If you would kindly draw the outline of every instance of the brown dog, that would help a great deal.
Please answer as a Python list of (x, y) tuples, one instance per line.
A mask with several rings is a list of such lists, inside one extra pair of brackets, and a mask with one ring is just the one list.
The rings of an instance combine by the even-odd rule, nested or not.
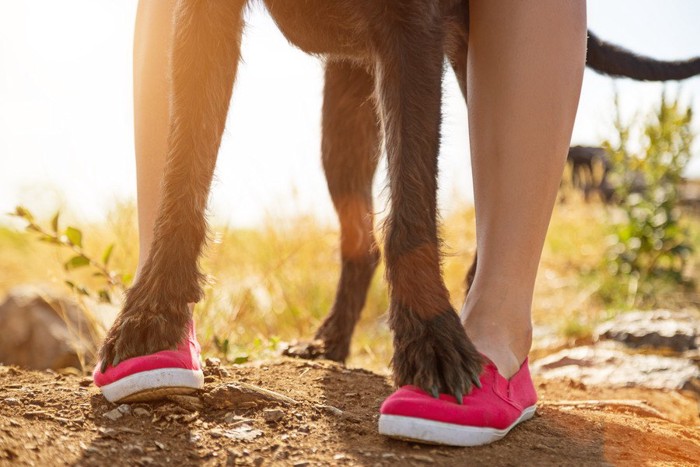
[[(288, 39), (307, 52), (327, 57), (325, 97), (323, 115), (323, 160), (331, 194), (340, 218), (343, 267), (334, 307), (316, 336), (324, 342), (324, 356), (344, 361), (378, 257), (372, 226), (371, 183), (379, 153), (380, 131), (371, 97), (375, 99), (388, 155), (392, 208), (387, 224), (386, 248), (387, 276), (391, 290), (390, 318), (395, 340), (394, 373), (397, 385), (414, 384), (429, 390), (460, 394), (467, 392), (480, 371), (480, 359), (451, 307), (441, 278), (436, 223), (436, 175), (440, 117), (440, 88), (443, 56), (447, 54), (465, 93), (468, 19), (468, 2), (455, 0), (336, 1), (316, 0), (301, 2), (265, 0), (266, 5)], [(163, 197), (151, 252), (141, 276), (129, 293), (124, 307), (106, 339), (100, 355), (104, 364), (177, 346), (189, 318), (187, 303), (200, 300), (202, 276), (196, 264), (206, 233), (204, 211), (238, 61), (245, 1), (181, 0), (178, 5), (173, 54), (173, 105)]]
[[(467, 5), (460, 0), (311, 0), (303, 1), (265, 0), (265, 4), (287, 39), (307, 52), (322, 55), (330, 62), (329, 74), (353, 71), (358, 95), (375, 94), (387, 150), (392, 209), (387, 221), (385, 257), (391, 294), (390, 319), (395, 338), (394, 374), (397, 385), (413, 384), (431, 390), (461, 395), (469, 390), (481, 371), (481, 358), (471, 344), (450, 302), (441, 274), (436, 217), (436, 182), (443, 56), (458, 44), (466, 50)], [(128, 292), (125, 305), (106, 338), (100, 355), (103, 365), (173, 347), (182, 340), (190, 315), (187, 304), (201, 299), (203, 277), (196, 264), (206, 235), (204, 212), (237, 67), (246, 0), (180, 0), (177, 7), (174, 29), (171, 122), (162, 199), (150, 254), (137, 282)], [(342, 132), (345, 124), (368, 132), (364, 161), (353, 165), (350, 172), (335, 171), (334, 200), (347, 220), (372, 223), (363, 217), (368, 210), (369, 192), (355, 189), (370, 180), (376, 163), (378, 132), (373, 116), (363, 123), (325, 119), (324, 129)], [(346, 277), (355, 273), (368, 281), (378, 257), (372, 236), (343, 235), (343, 255), (360, 266), (343, 271)]]
[[(373, 78), (368, 70), (351, 62), (331, 62), (326, 64), (323, 115), (322, 159), (328, 185), (340, 222), (342, 271), (333, 306), (312, 341), (294, 345), (285, 350), (285, 354), (305, 358), (325, 358), (341, 362), (347, 358), (353, 331), (365, 302), (367, 292), (377, 261), (372, 219), (372, 181), (380, 148), (381, 135), (372, 103), (373, 91)], [(700, 74), (700, 58), (677, 61), (661, 61), (639, 55), (606, 42), (589, 32), (587, 47), (587, 66), (606, 75), (641, 80), (660, 81), (684, 79)], [(463, 23), (451, 23), (446, 52), (466, 101), (466, 76), (468, 20)], [(476, 269), (476, 257), (465, 278), (467, 292), (470, 288)], [(575, 152), (573, 147), (568, 160), (575, 162)], [(468, 15), (468, 7), (463, 12)]]

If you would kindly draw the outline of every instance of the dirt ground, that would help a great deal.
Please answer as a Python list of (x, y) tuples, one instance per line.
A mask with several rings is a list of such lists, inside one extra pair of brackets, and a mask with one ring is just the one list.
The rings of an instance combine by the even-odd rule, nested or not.
[[(537, 417), (513, 430), (505, 440), (480, 448), (447, 448), (390, 440), (377, 434), (378, 406), (392, 390), (388, 378), (362, 370), (349, 370), (331, 363), (283, 359), (227, 367), (208, 366), (205, 389), (194, 397), (148, 404), (140, 403), (118, 408), (104, 399), (88, 378), (51, 372), (33, 372), (0, 366), (0, 465), (212, 465), (285, 465), (296, 466), (335, 465), (405, 466), (436, 465), (444, 466), (481, 465), (697, 465), (700, 460), (700, 424), (697, 401), (687, 394), (633, 388), (617, 389), (584, 386), (570, 381), (537, 381), (540, 401)], [(270, 395), (244, 385), (260, 387), (276, 392)]]

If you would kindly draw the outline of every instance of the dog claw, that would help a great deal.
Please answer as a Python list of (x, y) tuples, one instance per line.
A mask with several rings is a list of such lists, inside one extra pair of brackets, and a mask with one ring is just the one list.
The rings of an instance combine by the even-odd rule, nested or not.
[(431, 389), (431, 393), (433, 397), (433, 398), (437, 399), (439, 398), (439, 394), (437, 386), (432, 386)]
[(474, 385), (475, 386), (480, 389), (482, 388), (482, 384), (481, 384), (479, 376), (472, 376), (472, 381)]
[(100, 372), (103, 373), (106, 371), (107, 367), (107, 362), (106, 358), (102, 360), (100, 368)]
[(463, 404), (463, 395), (461, 391), (457, 391), (455, 394), (456, 399), (458, 404), (461, 405)]
[(115, 367), (119, 364), (121, 360), (120, 359), (118, 355), (115, 355), (114, 360), (113, 358), (112, 366)]

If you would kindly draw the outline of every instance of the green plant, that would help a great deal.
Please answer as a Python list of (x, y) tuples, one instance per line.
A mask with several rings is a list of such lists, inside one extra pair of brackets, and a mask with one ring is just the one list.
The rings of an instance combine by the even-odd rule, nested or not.
[(691, 156), (690, 149), (695, 135), (691, 127), (692, 109), (683, 107), (678, 98), (669, 100), (664, 93), (655, 112), (649, 116), (644, 124), (640, 143), (641, 151), (634, 153), (630, 150), (634, 125), (622, 122), (619, 105), (616, 97), (616, 111), (615, 126), (619, 140), (616, 145), (607, 140), (603, 144), (611, 158), (612, 170), (609, 176), (611, 184), (615, 187), (619, 210), (613, 211), (616, 217), (606, 258), (606, 267), (615, 285), (604, 286), (600, 289), (611, 297), (618, 291), (627, 296), (624, 301), (630, 307), (642, 302), (653, 302), (655, 291), (660, 287), (687, 282), (683, 275), (686, 262), (692, 251), (688, 229), (681, 223), (679, 204), (679, 187), (683, 171)]
[(103, 302), (112, 303), (114, 293), (123, 293), (131, 280), (131, 274), (121, 274), (111, 269), (109, 265), (114, 249), (114, 244), (110, 244), (103, 252), (98, 259), (86, 251), (83, 245), (83, 234), (81, 230), (73, 226), (68, 226), (62, 230), (60, 226), (60, 212), (56, 212), (50, 223), (50, 227), (46, 228), (39, 224), (34, 215), (26, 208), (22, 206), (17, 206), (11, 215), (22, 219), (27, 222), (26, 230), (37, 235), (39, 241), (46, 242), (71, 251), (72, 255), (62, 266), (67, 273), (74, 270), (89, 267), (92, 271), (92, 276), (102, 279), (100, 287), (95, 291), (90, 290), (87, 286), (77, 283), (69, 278), (63, 281), (69, 288), (80, 295), (89, 296)]

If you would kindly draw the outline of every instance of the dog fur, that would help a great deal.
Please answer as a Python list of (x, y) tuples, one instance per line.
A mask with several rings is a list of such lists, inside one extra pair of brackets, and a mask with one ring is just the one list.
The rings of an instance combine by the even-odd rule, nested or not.
[[(285, 36), (304, 51), (324, 56), (328, 63), (348, 63), (367, 71), (372, 78), (358, 85), (372, 90), (381, 124), (388, 161), (391, 210), (386, 223), (385, 260), (391, 299), (390, 320), (396, 349), (392, 362), (396, 385), (414, 384), (429, 390), (461, 395), (469, 390), (481, 371), (481, 358), (469, 340), (451, 304), (442, 279), (437, 228), (436, 189), (443, 59), (448, 44), (449, 24), (467, 24), (465, 4), (458, 0), (396, 0), (380, 2), (373, 0), (308, 0), (304, 2), (265, 0), (265, 4)], [(183, 338), (189, 315), (188, 304), (202, 298), (202, 276), (196, 263), (206, 236), (205, 207), (238, 62), (245, 0), (180, 0), (176, 7), (172, 59), (172, 107), (163, 193), (151, 251), (141, 274), (127, 294), (125, 304), (107, 336), (100, 355), (104, 364), (116, 365), (120, 360), (176, 346)], [(359, 163), (353, 161), (358, 178), (346, 180), (335, 171), (334, 202), (346, 219), (371, 223), (360, 214), (372, 207), (367, 185), (376, 164), (378, 138), (371, 137), (363, 149), (372, 148)], [(356, 237), (344, 230), (343, 243), (347, 260), (343, 278), (349, 287), (366, 288), (377, 260), (373, 235)], [(376, 124), (344, 122), (324, 117), (324, 129), (353, 125), (377, 134)], [(340, 301), (352, 302), (358, 314), (363, 302), (352, 295), (344, 299), (339, 290)], [(329, 74), (343, 71), (329, 66)], [(334, 89), (327, 85), (327, 95), (332, 95)], [(332, 138), (324, 143), (333, 148)], [(335, 169), (326, 168), (331, 178)]]
[[(323, 344), (315, 351), (309, 345), (297, 353), (307, 356), (320, 355), (341, 362), (347, 357), (352, 334), (365, 302), (366, 292), (380, 257), (373, 231), (371, 184), (383, 138), (388, 158), (391, 211), (387, 221), (385, 252), (391, 298), (390, 322), (394, 335), (395, 353), (392, 362), (396, 385), (413, 384), (433, 392), (437, 390), (460, 395), (468, 391), (480, 372), (482, 360), (467, 337), (449, 299), (441, 274), (436, 205), (436, 183), (443, 56), (447, 55), (466, 99), (466, 65), (469, 18), (467, 1), (453, 0), (350, 0), (294, 2), (290, 0), (265, 0), (266, 6), (288, 40), (307, 52), (326, 58), (326, 83), (324, 91), (322, 157), (329, 188), (341, 225), (341, 275), (334, 305), (315, 337)], [(196, 265), (206, 237), (205, 208), (239, 58), (245, 0), (180, 0), (177, 5), (172, 56), (172, 101), (167, 160), (160, 207), (151, 252), (136, 283), (128, 292), (125, 303), (99, 353), (104, 366), (132, 357), (174, 347), (182, 340), (190, 314), (187, 304), (201, 300), (203, 276)], [(615, 72), (629, 75), (627, 62)], [(688, 64), (678, 66), (688, 73)]]

